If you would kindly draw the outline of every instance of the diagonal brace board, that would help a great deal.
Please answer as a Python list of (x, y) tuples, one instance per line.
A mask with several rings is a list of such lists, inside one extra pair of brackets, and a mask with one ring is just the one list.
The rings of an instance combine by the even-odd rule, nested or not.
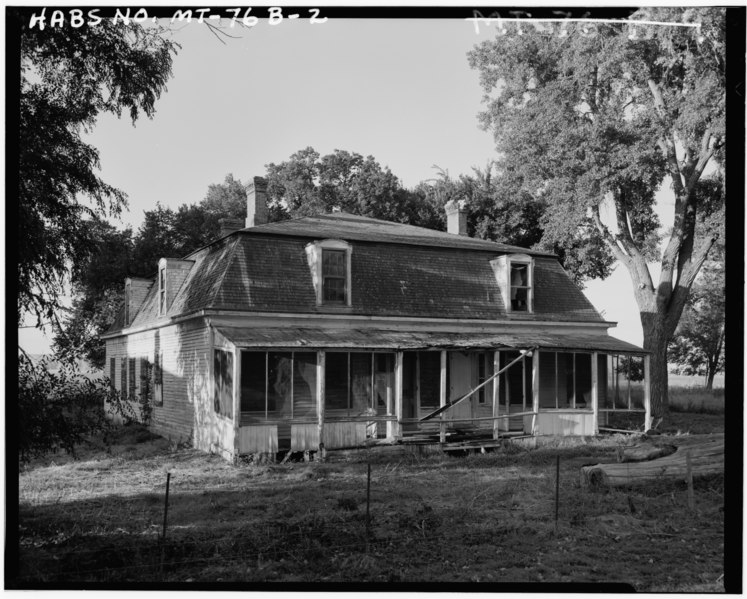
[(419, 422), (423, 422), (432, 418), (442, 413), (471, 396), (481, 388), (507, 370), (516, 363), (525, 357), (531, 357), (533, 351), (537, 350), (536, 347), (529, 350), (520, 350), (520, 356), (515, 359), (501, 369), (464, 395), (445, 404), (434, 411), (419, 419)]

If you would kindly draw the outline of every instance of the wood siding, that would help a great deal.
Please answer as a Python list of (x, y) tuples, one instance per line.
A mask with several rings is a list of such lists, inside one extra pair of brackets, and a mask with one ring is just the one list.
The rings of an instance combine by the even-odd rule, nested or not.
[[(194, 321), (107, 340), (106, 344), (107, 360), (115, 358), (117, 371), (121, 368), (121, 360), (129, 358), (147, 358), (152, 364), (155, 360), (155, 353), (161, 351), (163, 358), (162, 406), (156, 405), (153, 397), (150, 430), (176, 442), (184, 442), (190, 439), (195, 447), (202, 450), (233, 453), (233, 421), (215, 414), (212, 397), (210, 348), (208, 330), (203, 321)], [(135, 361), (136, 394), (140, 387), (141, 360)], [(116, 389), (121, 390), (121, 380), (114, 381)]]

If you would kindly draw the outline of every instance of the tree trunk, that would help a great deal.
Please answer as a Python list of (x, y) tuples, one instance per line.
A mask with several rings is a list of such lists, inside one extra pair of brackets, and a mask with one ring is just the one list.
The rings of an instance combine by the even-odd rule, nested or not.
[(660, 314), (648, 312), (641, 312), (641, 320), (644, 334), (643, 347), (650, 352), (650, 379), (651, 401), (651, 413), (653, 418), (663, 418), (668, 412), (668, 397), (667, 338), (665, 330), (665, 317)]
[(715, 369), (711, 368), (709, 368), (709, 370), (707, 374), (706, 386), (706, 390), (711, 391), (712, 391), (715, 374)]

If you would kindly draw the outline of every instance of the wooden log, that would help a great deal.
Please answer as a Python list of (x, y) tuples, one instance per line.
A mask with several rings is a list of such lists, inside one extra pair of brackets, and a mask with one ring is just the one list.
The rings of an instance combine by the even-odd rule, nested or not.
[(686, 481), (688, 471), (686, 454), (690, 452), (692, 477), (695, 478), (723, 473), (724, 463), (724, 443), (723, 434), (715, 437), (707, 437), (697, 442), (691, 440), (682, 448), (669, 455), (648, 461), (601, 464), (582, 467), (582, 482), (589, 486), (603, 486), (608, 487), (641, 485), (658, 481)]
[(666, 444), (643, 443), (630, 447), (622, 447), (618, 461), (623, 463), (632, 462), (637, 462), (653, 460), (673, 454), (677, 449), (674, 445)]

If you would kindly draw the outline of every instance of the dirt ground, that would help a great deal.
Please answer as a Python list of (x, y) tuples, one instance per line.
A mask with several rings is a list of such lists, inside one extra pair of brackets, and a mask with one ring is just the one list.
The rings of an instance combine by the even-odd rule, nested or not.
[[(662, 483), (634, 489), (593, 491), (581, 486), (580, 466), (615, 460), (619, 446), (637, 442), (634, 437), (613, 435), (583, 442), (560, 441), (534, 450), (510, 445), (488, 453), (457, 456), (423, 452), (412, 448), (330, 455), (328, 463), (243, 464), (236, 466), (193, 450), (176, 448), (143, 432), (129, 431), (108, 447), (89, 447), (77, 461), (62, 456), (32, 465), (20, 475), (19, 577), (12, 582), (23, 589), (102, 583), (113, 587), (135, 583), (243, 583), (249, 588), (258, 583), (383, 583), (481, 583), (475, 590), (492, 588), (484, 583), (625, 583), (637, 591), (724, 592), (724, 476), (695, 481), (695, 510), (688, 510), (686, 486)], [(171, 473), (166, 538), (162, 544), (166, 474)], [(555, 471), (557, 457), (561, 459), (556, 522)], [(367, 509), (367, 470), (371, 465), (370, 502)]]

